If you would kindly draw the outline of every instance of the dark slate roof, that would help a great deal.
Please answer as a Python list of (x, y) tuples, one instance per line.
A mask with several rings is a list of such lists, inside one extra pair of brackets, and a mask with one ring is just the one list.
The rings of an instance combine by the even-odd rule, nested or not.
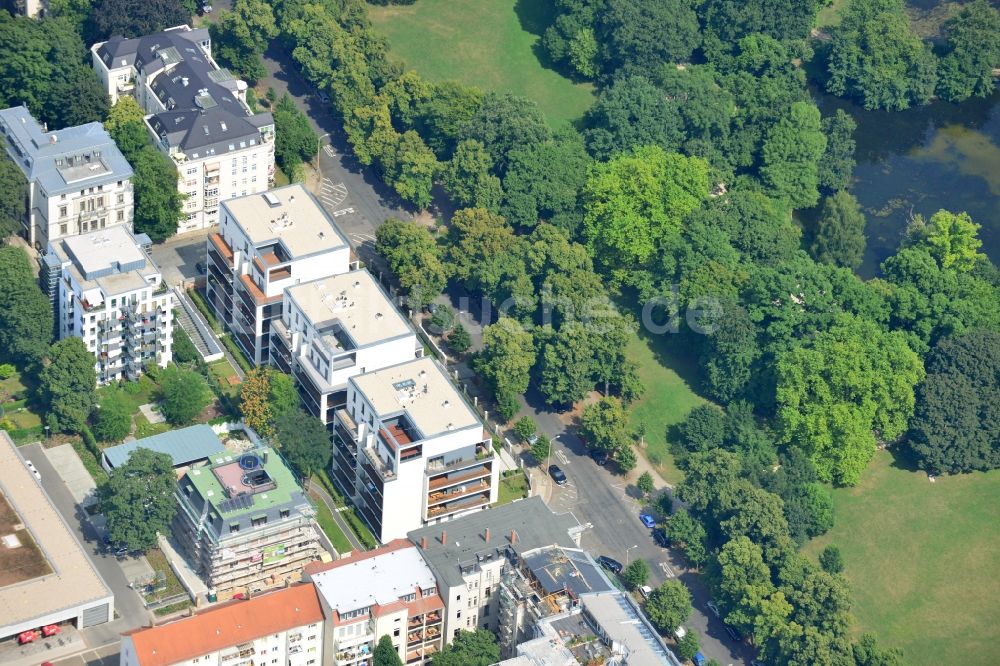
[[(462, 568), (474, 565), (482, 558), (490, 559), (500, 556), (505, 548), (511, 547), (518, 553), (554, 545), (577, 548), (568, 532), (580, 523), (569, 514), (554, 514), (545, 504), (541, 498), (536, 496), (487, 510), (474, 512), (459, 518), (410, 532), (407, 537), (418, 546), (435, 575), (449, 587), (464, 584)], [(447, 533), (446, 543), (442, 544), (440, 538), (443, 531)], [(517, 533), (516, 543), (511, 544), (511, 532)], [(484, 540), (487, 528), (490, 532), (490, 542)], [(426, 548), (421, 548), (421, 538), (426, 538)]]
[(559, 592), (565, 592), (576, 598), (588, 593), (613, 591), (614, 589), (595, 561), (583, 550), (557, 547), (540, 548), (540, 549), (524, 554), (522, 558), (526, 567), (531, 571), (547, 595)]
[(205, 424), (201, 424), (167, 432), (104, 449), (102, 453), (112, 468), (123, 465), (134, 450), (142, 448), (170, 455), (174, 467), (186, 465), (199, 460), (206, 459), (215, 454), (224, 453), (225, 449), (220, 440), (211, 427)]

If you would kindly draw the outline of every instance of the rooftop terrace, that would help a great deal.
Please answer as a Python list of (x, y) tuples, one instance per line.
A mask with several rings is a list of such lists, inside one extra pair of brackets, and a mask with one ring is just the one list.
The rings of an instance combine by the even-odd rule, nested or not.
[(294, 476), (279, 455), (269, 448), (264, 447), (248, 453), (234, 455), (230, 453), (211, 455), (209, 466), (190, 470), (186, 475), (198, 493), (210, 503), (227, 519), (253, 512), (258, 512), (283, 505), (293, 501), (296, 494), (301, 494), (301, 489)]

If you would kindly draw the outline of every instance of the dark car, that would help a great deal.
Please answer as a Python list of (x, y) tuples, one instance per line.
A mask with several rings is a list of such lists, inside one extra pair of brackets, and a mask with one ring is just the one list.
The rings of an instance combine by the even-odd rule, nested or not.
[(549, 466), (548, 471), (550, 475), (557, 485), (563, 485), (567, 482), (567, 478), (564, 472), (560, 469), (558, 465), (553, 464)]
[(670, 545), (670, 540), (666, 533), (664, 529), (660, 528), (653, 530), (652, 534), (655, 542), (655, 543), (663, 548), (668, 548)]
[(196, 262), (196, 265), (195, 265), (197, 273), (202, 275), (206, 274), (207, 270), (207, 265), (203, 262)]
[(623, 569), (623, 565), (618, 561), (603, 555), (597, 558), (599, 564), (608, 570), (616, 574), (620, 574)]
[(733, 627), (727, 624), (724, 625), (724, 626), (727, 633), (732, 640), (740, 644), (743, 640), (743, 636)]
[(590, 450), (590, 455), (596, 464), (603, 466), (608, 462), (609, 456), (607, 449), (595, 448)]

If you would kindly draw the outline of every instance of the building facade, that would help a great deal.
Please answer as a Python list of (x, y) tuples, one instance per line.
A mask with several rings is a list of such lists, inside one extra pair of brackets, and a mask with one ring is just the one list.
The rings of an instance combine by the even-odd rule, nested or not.
[(216, 63), (212, 57), (211, 39), (207, 29), (195, 29), (182, 25), (155, 34), (133, 39), (114, 37), (91, 47), (93, 66), (101, 83), (114, 103), (122, 95), (133, 95), (147, 115), (146, 124), (157, 146), (174, 161), (179, 175), (178, 190), (186, 196), (183, 219), (179, 222), (178, 233), (212, 227), (218, 221), (220, 203), (230, 198), (266, 191), (274, 176), (274, 121), (270, 113), (252, 113), (246, 102), (247, 84)]
[(336, 666), (372, 666), (372, 654), (381, 636), (389, 636), (402, 662), (408, 665), (427, 663), (443, 646), (442, 624), (443, 602), (437, 591), (435, 578), (415, 547), (407, 541), (401, 539), (393, 541), (378, 549), (326, 564), (316, 564), (308, 566), (304, 575), (315, 585), (328, 621), (326, 649)]
[(306, 584), (294, 586), (241, 600), (235, 600), (165, 624), (131, 631), (123, 635), (119, 660), (120, 666), (330, 666), (324, 652), (325, 626), (322, 608), (313, 585)]
[(349, 495), (376, 536), (383, 542), (404, 536), (411, 530), (486, 508), (497, 500), (499, 469), (492, 443), (480, 419), (434, 360), (422, 358), (353, 377), (348, 382), (346, 405), (334, 413), (333, 480)]
[(179, 505), (174, 521), (174, 534), (205, 581), (221, 597), (235, 593), (250, 593), (298, 579), (303, 566), (319, 558), (322, 552), (313, 516), (315, 512), (290, 470), (278, 454), (266, 446), (252, 452), (238, 455), (220, 454), (212, 457), (209, 465), (189, 470), (178, 483), (176, 494)]
[(62, 238), (114, 226), (122, 226), (131, 231), (133, 220), (133, 203), (132, 169), (102, 125), (96, 122), (49, 132), (34, 119), (25, 106), (0, 110), (0, 133), (7, 153), (23, 173), (28, 183), (27, 214), (22, 221), (24, 238), (33, 246), (42, 251), (52, 242)]
[(307, 409), (328, 425), (332, 424), (335, 410), (346, 404), (347, 382), (351, 377), (421, 357), (423, 353), (423, 345), (410, 325), (394, 306), (390, 298), (366, 269), (349, 272), (289, 287), (284, 292), (281, 318), (271, 319), (269, 360), (275, 367), (294, 376)]
[(297, 284), (348, 272), (352, 265), (350, 245), (327, 212), (301, 184), (294, 184), (261, 194), (235, 198), (223, 203), (218, 230), (208, 235), (206, 296), (218, 319), (224, 323), (240, 346), (257, 365), (269, 363), (271, 322), (281, 317), (284, 290)]
[(142, 235), (143, 245), (122, 225), (53, 241), (41, 262), (42, 282), (53, 301), (58, 338), (79, 337), (94, 355), (99, 384), (138, 377), (146, 364), (153, 363), (164, 368), (172, 359), (173, 308), (175, 304), (172, 292), (168, 290), (158, 269), (143, 246), (150, 242)]

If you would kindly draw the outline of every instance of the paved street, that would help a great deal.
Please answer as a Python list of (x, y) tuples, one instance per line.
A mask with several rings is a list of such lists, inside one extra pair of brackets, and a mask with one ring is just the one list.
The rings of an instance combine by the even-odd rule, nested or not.
[(42, 477), (42, 485), (60, 513), (80, 542), (92, 563), (114, 594), (116, 621), (86, 629), (81, 632), (88, 647), (95, 649), (119, 641), (121, 632), (141, 626), (148, 622), (149, 614), (145, 609), (137, 593), (128, 587), (128, 582), (118, 561), (112, 556), (103, 554), (100, 546), (101, 540), (87, 521), (84, 512), (79, 508), (69, 490), (49, 461), (39, 443), (23, 446), (20, 451), (24, 457), (32, 460)]

